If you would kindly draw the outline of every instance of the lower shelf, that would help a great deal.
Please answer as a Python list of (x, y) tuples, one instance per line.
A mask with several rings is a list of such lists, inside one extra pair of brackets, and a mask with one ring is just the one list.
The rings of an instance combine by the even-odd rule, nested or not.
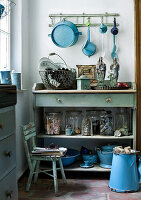
[(103, 136), (99, 135), (89, 136), (73, 135), (72, 136), (60, 135), (54, 135), (42, 134), (38, 134), (37, 137), (40, 138), (67, 138), (71, 139), (69, 138), (82, 139), (86, 138), (89, 139), (134, 139), (134, 136), (133, 135), (127, 136), (116, 137), (114, 136)]
[[(83, 161), (76, 161), (75, 163), (67, 167), (64, 167), (64, 170), (67, 171), (78, 171), (82, 172), (80, 171), (91, 172), (110, 172), (111, 170), (112, 169), (103, 168), (98, 165), (100, 164), (94, 164), (94, 167), (90, 168), (81, 168), (80, 165), (81, 163), (82, 165)], [(50, 167), (46, 166), (45, 162), (42, 166), (41, 164), (41, 169), (52, 169), (50, 165)]]
[(82, 165), (83, 161), (82, 162), (78, 161), (76, 162), (70, 166), (64, 168), (65, 171), (79, 171), (94, 172), (110, 172), (111, 170), (112, 169), (103, 168), (98, 165), (100, 164), (94, 164), (94, 167), (90, 168), (81, 168), (80, 165), (81, 163)]

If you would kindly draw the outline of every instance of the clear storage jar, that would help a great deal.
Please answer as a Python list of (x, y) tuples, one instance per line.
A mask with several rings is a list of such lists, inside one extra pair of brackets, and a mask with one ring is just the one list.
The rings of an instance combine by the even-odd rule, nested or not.
[(113, 121), (112, 114), (109, 110), (109, 112), (103, 111), (102, 113), (101, 111), (100, 118), (100, 135), (114, 136), (113, 135)]
[(45, 118), (45, 128), (46, 134), (54, 135), (58, 135), (60, 134), (61, 118), (61, 113), (47, 113), (46, 117)]
[(120, 108), (119, 112), (116, 113), (115, 118), (115, 130), (119, 130), (122, 134), (123, 135), (128, 136), (129, 134), (129, 113), (128, 113), (126, 108)]
[(92, 135), (91, 126), (91, 121), (89, 117), (88, 116), (84, 116), (82, 122), (82, 130), (81, 135), (84, 136), (88, 136)]
[(100, 131), (100, 111), (87, 111), (88, 118), (91, 120), (91, 127), (92, 135), (98, 135)]
[(81, 128), (82, 116), (81, 118), (82, 112), (80, 111), (69, 111), (67, 112), (66, 113), (66, 128), (69, 127), (73, 130), (73, 134), (80, 134), (81, 132)]

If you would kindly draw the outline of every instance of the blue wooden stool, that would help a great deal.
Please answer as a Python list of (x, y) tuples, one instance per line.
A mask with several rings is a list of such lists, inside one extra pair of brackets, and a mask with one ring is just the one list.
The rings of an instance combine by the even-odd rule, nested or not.
[[(38, 178), (38, 174), (42, 172), (54, 178), (54, 183), (55, 195), (57, 195), (58, 191), (57, 171), (59, 169), (61, 169), (62, 179), (63, 177), (63, 182), (66, 183), (66, 179), (62, 162), (61, 157), (61, 156), (56, 155), (51, 156), (43, 155), (33, 155), (31, 152), (32, 150), (36, 148), (35, 138), (36, 136), (36, 131), (35, 124), (32, 122), (26, 125), (22, 126), (22, 134), (23, 132), (25, 150), (28, 162), (30, 172), (27, 183), (26, 187), (26, 191), (29, 191), (30, 188), (33, 175), (34, 175), (34, 183), (36, 183)], [(52, 163), (52, 169), (44, 170), (40, 170), (40, 161), (51, 161)], [(28, 140), (31, 140), (31, 151), (29, 151)], [(58, 161), (60, 166), (60, 168), (56, 168), (56, 161)], [(49, 171), (53, 171), (53, 174), (48, 173)]]

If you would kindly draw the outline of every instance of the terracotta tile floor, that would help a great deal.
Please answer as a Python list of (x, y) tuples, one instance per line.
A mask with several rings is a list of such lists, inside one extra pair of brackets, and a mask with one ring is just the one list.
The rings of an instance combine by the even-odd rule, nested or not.
[(66, 176), (67, 178), (67, 183), (65, 186), (62, 182), (60, 175), (60, 173), (58, 177), (60, 179), (58, 180), (59, 184), (59, 192), (58, 197), (55, 197), (54, 195), (53, 180), (44, 175), (40, 175), (37, 184), (32, 183), (31, 188), (29, 192), (25, 192), (25, 188), (27, 180), (27, 172), (19, 181), (19, 200), (72, 200), (141, 200), (141, 190), (135, 193), (119, 193), (111, 192), (108, 187), (109, 177), (109, 173), (89, 173), (85, 172), (81, 173), (71, 172), (67, 172)]

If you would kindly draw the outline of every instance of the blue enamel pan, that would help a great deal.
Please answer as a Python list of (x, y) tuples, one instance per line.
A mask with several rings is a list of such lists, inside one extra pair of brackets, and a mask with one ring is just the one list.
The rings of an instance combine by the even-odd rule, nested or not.
[(57, 23), (54, 27), (51, 34), (48, 35), (49, 37), (50, 35), (53, 42), (56, 46), (64, 48), (69, 47), (75, 44), (77, 41), (79, 37), (79, 35), (82, 35), (82, 33), (78, 31), (77, 27), (76, 26), (76, 25), (69, 21), (61, 21)]
[(85, 55), (89, 57), (93, 55), (94, 53), (95, 55), (96, 49), (96, 45), (94, 43), (90, 42), (90, 28), (88, 25), (88, 37), (86, 42), (82, 49), (82, 51)]

